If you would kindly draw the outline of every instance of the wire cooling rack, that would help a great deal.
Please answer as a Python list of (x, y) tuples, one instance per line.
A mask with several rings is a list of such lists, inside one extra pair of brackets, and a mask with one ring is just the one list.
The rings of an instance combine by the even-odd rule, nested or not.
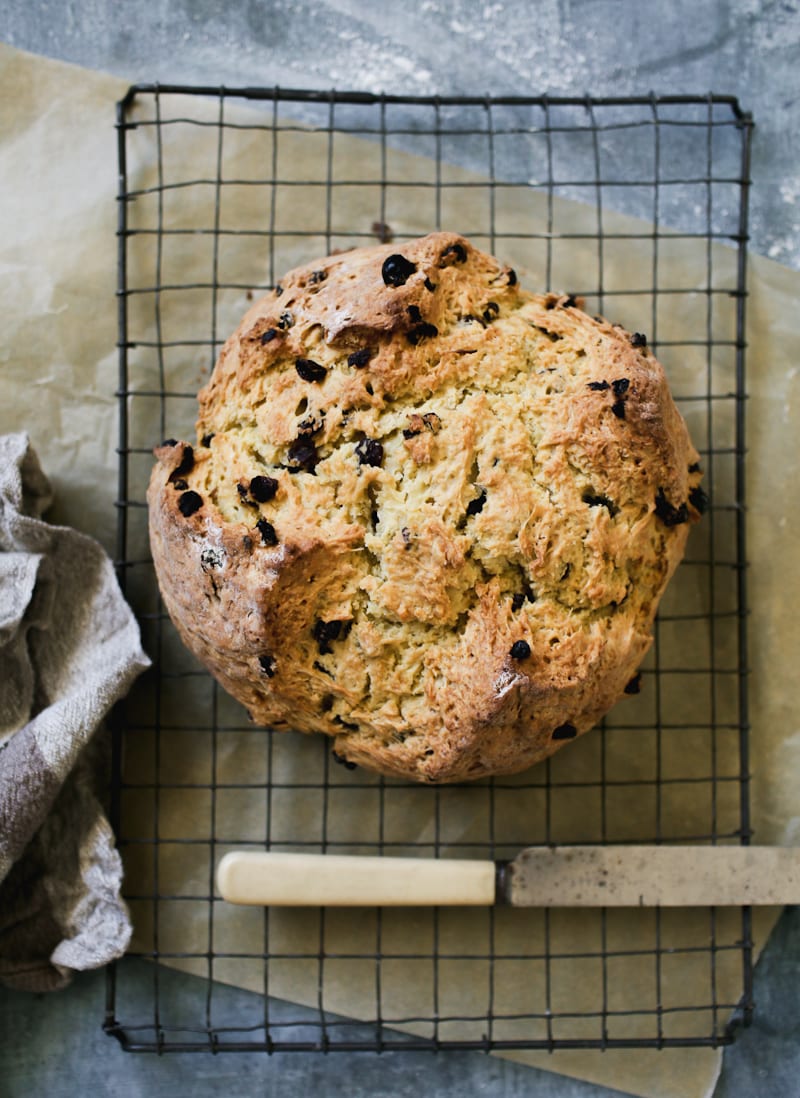
[[(152, 1001), (145, 1010), (126, 984), (125, 965), (109, 969), (106, 1029), (132, 1050), (486, 1049), (696, 1045), (726, 1044), (752, 1012), (750, 910), (533, 911), (285, 912), (229, 907), (213, 891), (219, 856), (232, 847), (507, 858), (526, 845), (580, 842), (749, 843), (744, 524), (744, 329), (750, 118), (731, 97), (553, 98), (430, 98), (265, 89), (133, 87), (118, 107), (119, 195), (119, 572), (155, 664), (116, 714), (112, 816), (126, 868), (127, 896), (136, 925), (133, 953), (152, 963)], [(145, 491), (155, 445), (166, 435), (192, 439), (196, 396), (226, 336), (254, 296), (273, 287), (285, 268), (338, 249), (440, 229), (454, 229), (525, 270), (529, 288), (566, 290), (586, 296), (587, 307), (649, 333), (701, 455), (710, 507), (665, 598), (638, 695), (614, 710), (602, 726), (527, 774), (460, 787), (422, 788), (337, 766), (325, 740), (256, 729), (181, 647), (160, 602), (147, 544)], [(198, 976), (179, 1004), (169, 995), (164, 965)], [(225, 983), (260, 992), (233, 1014)]]

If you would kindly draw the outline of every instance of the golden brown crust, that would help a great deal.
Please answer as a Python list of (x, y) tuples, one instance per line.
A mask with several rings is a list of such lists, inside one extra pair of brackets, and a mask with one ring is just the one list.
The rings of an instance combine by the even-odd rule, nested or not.
[(651, 643), (651, 627), (661, 593), (684, 551), (688, 527), (702, 505), (697, 457), (659, 365), (640, 337), (582, 311), (571, 298), (526, 293), (511, 270), (454, 234), (436, 233), (412, 242), (346, 252), (289, 273), (281, 287), (254, 305), (226, 344), (201, 398), (196, 443), (161, 446), (149, 491), (153, 555), (165, 603), (185, 643), (261, 724), (333, 735), (339, 756), (383, 772), (432, 782), (520, 771), (593, 726), (619, 699)]

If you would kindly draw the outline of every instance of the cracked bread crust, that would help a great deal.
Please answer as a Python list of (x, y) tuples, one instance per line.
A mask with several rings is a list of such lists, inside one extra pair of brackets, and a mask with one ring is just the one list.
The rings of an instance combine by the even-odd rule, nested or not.
[(698, 459), (660, 367), (641, 336), (583, 312), (573, 297), (526, 293), (511, 270), (455, 234), (436, 233), (408, 243), (349, 251), (297, 269), (250, 310), (224, 347), (200, 401), (196, 444), (171, 440), (159, 447), (148, 494), (152, 552), (164, 601), (183, 641), (260, 725), (331, 735), (337, 757), (384, 773), (421, 781), (450, 782), (521, 771), (594, 726), (621, 697), (649, 648), (657, 603), (685, 548), (688, 528), (704, 508)]

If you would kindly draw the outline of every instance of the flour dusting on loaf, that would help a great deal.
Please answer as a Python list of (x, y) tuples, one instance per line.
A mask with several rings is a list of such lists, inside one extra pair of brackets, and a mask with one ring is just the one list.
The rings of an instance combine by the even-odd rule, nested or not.
[(165, 604), (184, 642), (260, 725), (331, 735), (337, 757), (392, 775), (439, 783), (521, 771), (589, 729), (629, 690), (651, 641), (657, 603), (684, 550), (688, 531), (705, 506), (697, 455), (646, 338), (583, 312), (572, 297), (523, 291), (513, 270), (453, 233), (435, 233), (411, 242), (350, 251), (295, 270), (250, 310), (224, 348), (201, 397), (195, 442), (168, 441), (158, 448), (149, 493), (152, 552)]

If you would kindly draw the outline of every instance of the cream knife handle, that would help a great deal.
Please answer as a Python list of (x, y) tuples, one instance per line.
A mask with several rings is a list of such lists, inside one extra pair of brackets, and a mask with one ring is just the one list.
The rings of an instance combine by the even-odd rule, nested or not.
[(217, 872), (217, 884), (223, 898), (231, 903), (279, 906), (369, 906), (492, 905), (495, 901), (495, 863), (491, 861), (458, 859), (449, 860), (316, 854), (257, 852), (230, 852), (221, 859)]

